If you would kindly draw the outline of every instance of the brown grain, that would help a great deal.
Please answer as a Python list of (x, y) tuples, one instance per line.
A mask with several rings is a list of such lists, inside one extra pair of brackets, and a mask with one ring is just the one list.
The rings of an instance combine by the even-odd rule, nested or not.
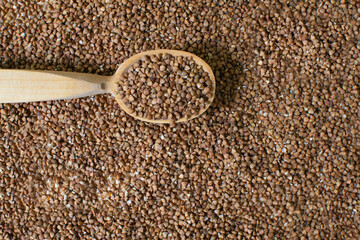
[(190, 57), (174, 56), (167, 54), (154, 55), (146, 56), (135, 63), (122, 75), (117, 83), (117, 89), (116, 93), (129, 109), (132, 112), (137, 116), (153, 120), (165, 120), (169, 119), (175, 121), (181, 118), (189, 118), (193, 116), (197, 116), (202, 109), (206, 109), (210, 102), (214, 88), (213, 84), (207, 72)]
[(217, 93), (212, 106), (200, 118), (172, 126), (160, 126), (135, 120), (123, 112), (110, 95), (64, 101), (18, 104), (0, 104), (0, 239), (265, 239), (358, 239), (360, 235), (360, 165), (359, 34), (360, 5), (355, 1), (163, 1), (110, 1), (6, 1), (0, 1), (0, 68), (28, 68), (112, 74), (125, 59), (142, 51), (163, 48), (189, 51), (204, 59), (213, 69), (217, 82)]

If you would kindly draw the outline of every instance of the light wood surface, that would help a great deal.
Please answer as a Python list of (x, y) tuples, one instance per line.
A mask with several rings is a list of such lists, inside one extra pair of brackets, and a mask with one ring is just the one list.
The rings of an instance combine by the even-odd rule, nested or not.
[(93, 95), (100, 94), (107, 92), (104, 86), (106, 82), (110, 81), (112, 78), (90, 74), (69, 72), (22, 70), (8, 70), (0, 69), (0, 103), (14, 103), (23, 102), (42, 101), (77, 98)]
[(133, 117), (143, 121), (155, 123), (170, 123), (172, 120), (152, 120), (136, 116), (130, 112), (122, 100), (116, 94), (116, 83), (122, 74), (135, 62), (139, 60), (146, 55), (151, 55), (163, 53), (167, 53), (176, 56), (181, 56), (192, 57), (196, 63), (200, 65), (208, 72), (213, 83), (213, 96), (208, 106), (200, 111), (199, 114), (195, 115), (188, 119), (184, 118), (178, 120), (177, 122), (183, 122), (197, 117), (207, 110), (214, 98), (215, 94), (215, 85), (216, 87), (215, 77), (209, 65), (200, 58), (193, 54), (182, 51), (162, 49), (163, 50), (153, 50), (140, 53), (131, 57), (122, 64), (113, 76), (102, 76), (94, 74), (77, 73), (73, 72), (47, 71), (23, 70), (0, 69), (0, 103), (11, 103), (41, 101), (56, 100), (77, 98), (106, 93), (112, 93), (122, 109)]

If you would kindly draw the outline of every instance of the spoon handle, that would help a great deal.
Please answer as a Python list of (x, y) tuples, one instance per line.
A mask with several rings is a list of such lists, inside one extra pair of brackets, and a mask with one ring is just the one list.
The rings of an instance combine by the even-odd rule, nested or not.
[(71, 72), (51, 71), (20, 70), (0, 69), (0, 103), (12, 103), (38, 101), (42, 101), (66, 99), (79, 98), (108, 92), (105, 88), (106, 83), (110, 81), (110, 77), (91, 74)]

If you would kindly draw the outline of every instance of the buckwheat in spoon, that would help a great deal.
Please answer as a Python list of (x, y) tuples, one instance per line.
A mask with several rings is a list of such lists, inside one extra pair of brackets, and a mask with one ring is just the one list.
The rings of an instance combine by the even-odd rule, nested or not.
[(143, 121), (155, 123), (170, 123), (186, 121), (197, 117), (204, 113), (213, 101), (215, 94), (215, 77), (209, 65), (196, 55), (182, 51), (164, 49), (143, 52), (131, 57), (122, 64), (113, 76), (102, 76), (94, 74), (54, 71), (16, 70), (0, 69), (0, 103), (11, 103), (54, 100), (78, 98), (93, 95), (108, 93), (113, 94), (122, 109), (133, 117)]

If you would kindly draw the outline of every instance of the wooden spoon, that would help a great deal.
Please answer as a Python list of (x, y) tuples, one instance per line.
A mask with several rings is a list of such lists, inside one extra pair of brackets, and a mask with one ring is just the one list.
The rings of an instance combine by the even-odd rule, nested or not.
[(116, 95), (116, 83), (122, 74), (127, 71), (130, 66), (146, 55), (163, 54), (167, 53), (176, 56), (192, 57), (197, 64), (202, 66), (209, 75), (214, 87), (212, 89), (212, 96), (206, 108), (201, 109), (199, 113), (189, 118), (181, 118), (175, 122), (183, 122), (198, 117), (207, 110), (214, 98), (215, 92), (215, 77), (211, 69), (207, 63), (195, 55), (184, 51), (170, 50), (164, 49), (162, 50), (153, 50), (140, 53), (133, 56), (128, 59), (119, 67), (114, 75), (110, 76), (102, 76), (93, 74), (58, 71), (17, 70), (5, 69), (0, 69), (0, 103), (12, 103), (55, 100), (79, 98), (94, 95), (108, 93), (112, 93), (122, 109), (130, 115), (137, 119), (148, 122), (157, 123), (170, 123), (172, 120), (155, 120), (139, 117), (135, 115), (128, 109), (122, 100)]

